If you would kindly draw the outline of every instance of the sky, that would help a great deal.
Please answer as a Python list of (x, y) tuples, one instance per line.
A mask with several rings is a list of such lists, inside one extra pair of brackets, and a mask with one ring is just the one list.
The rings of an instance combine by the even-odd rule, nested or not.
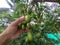
[(0, 8), (10, 8), (10, 7), (6, 1), (7, 0), (0, 0)]

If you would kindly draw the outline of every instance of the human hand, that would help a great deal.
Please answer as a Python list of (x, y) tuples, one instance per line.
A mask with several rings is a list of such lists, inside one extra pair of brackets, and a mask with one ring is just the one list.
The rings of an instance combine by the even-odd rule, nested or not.
[(12, 22), (6, 29), (2, 34), (1, 32), (0, 38), (1, 42), (0, 43), (7, 43), (7, 42), (15, 39), (19, 37), (19, 35), (23, 33), (24, 32), (28, 32), (28, 30), (23, 31), (23, 30), (18, 28), (18, 24), (24, 21), (25, 20), (24, 16), (17, 19), (17, 20)]

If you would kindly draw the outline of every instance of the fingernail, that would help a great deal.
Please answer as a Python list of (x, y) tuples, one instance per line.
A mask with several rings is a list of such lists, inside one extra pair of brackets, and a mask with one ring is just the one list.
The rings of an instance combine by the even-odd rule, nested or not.
[(19, 18), (24, 18), (24, 16), (23, 16)]
[(20, 17), (19, 19), (21, 22), (25, 20), (24, 16)]

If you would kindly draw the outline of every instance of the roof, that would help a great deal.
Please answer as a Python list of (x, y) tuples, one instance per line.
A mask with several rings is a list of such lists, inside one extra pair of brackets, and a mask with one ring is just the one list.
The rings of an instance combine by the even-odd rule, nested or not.
[(14, 5), (11, 1), (12, 0), (0, 0), (0, 12), (9, 11), (7, 10), (12, 9), (13, 4)]
[(6, 1), (7, 0), (0, 0), (0, 8), (11, 8)]

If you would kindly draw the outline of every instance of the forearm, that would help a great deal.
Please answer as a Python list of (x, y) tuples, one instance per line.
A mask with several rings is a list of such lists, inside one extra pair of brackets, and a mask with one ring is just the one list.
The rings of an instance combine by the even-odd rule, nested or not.
[(3, 33), (1, 33), (0, 36), (0, 45), (6, 45), (9, 40), (8, 39), (8, 35)]
[(0, 43), (0, 45), (8, 45), (6, 44), (10, 41), (7, 40), (4, 40), (4, 41)]

